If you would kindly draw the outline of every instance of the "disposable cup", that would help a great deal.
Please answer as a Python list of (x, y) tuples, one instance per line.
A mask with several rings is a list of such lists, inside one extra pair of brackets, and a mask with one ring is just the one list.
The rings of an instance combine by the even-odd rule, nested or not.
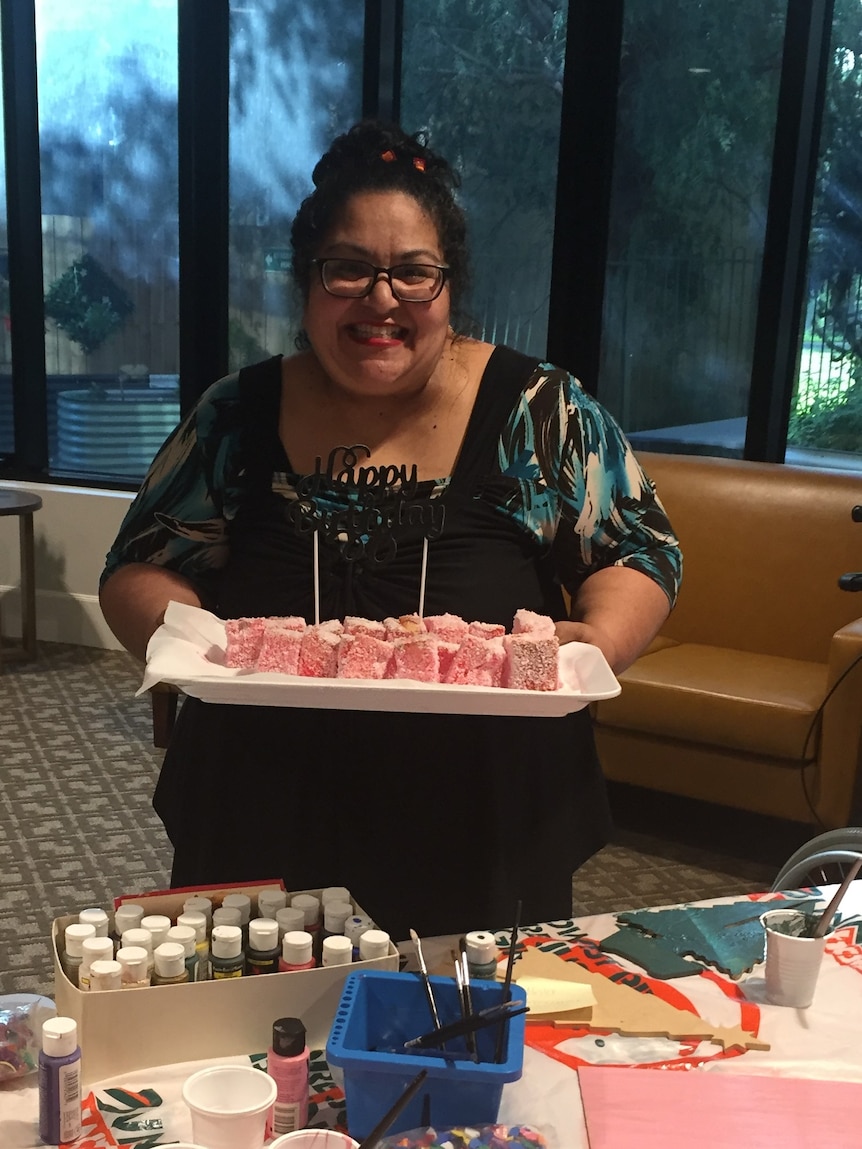
[(267, 1149), (358, 1149), (359, 1143), (348, 1135), (331, 1129), (300, 1129), (281, 1135), (267, 1145)]
[(274, 1079), (262, 1071), (250, 1066), (224, 1065), (205, 1068), (188, 1077), (182, 1087), (182, 1098), (191, 1112), (193, 1139), (208, 1149), (260, 1149), (264, 1142), (267, 1115), (275, 1100), (277, 1089)]
[(770, 910), (760, 917), (765, 931), (765, 988), (767, 1000), (774, 1005), (802, 1008), (810, 1006), (814, 995), (827, 939), (797, 936), (808, 924), (809, 919), (800, 910)]

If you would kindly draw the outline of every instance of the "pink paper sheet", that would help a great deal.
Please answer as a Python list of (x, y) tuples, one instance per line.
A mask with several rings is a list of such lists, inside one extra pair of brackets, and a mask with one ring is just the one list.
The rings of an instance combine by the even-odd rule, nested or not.
[(590, 1149), (806, 1149), (821, 1149), (825, 1146), (862, 1144), (862, 1084), (854, 1083), (694, 1071), (641, 1070), (615, 1067), (584, 1067), (578, 1073)]

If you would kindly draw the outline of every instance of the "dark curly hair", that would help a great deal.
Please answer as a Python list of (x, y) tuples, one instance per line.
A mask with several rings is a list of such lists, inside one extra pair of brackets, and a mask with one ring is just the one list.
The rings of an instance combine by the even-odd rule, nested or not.
[(312, 270), (311, 263), (336, 224), (348, 201), (356, 194), (367, 192), (403, 192), (415, 200), (436, 226), (445, 260), (450, 269), (448, 279), (452, 319), (460, 315), (460, 307), (469, 287), (469, 266), (466, 219), (453, 194), (461, 181), (448, 162), (429, 148), (422, 133), (407, 134), (399, 127), (375, 121), (361, 121), (336, 138), (314, 168), (312, 178), (316, 190), (303, 200), (293, 222), (291, 232), (293, 278), (304, 300), (308, 299)]

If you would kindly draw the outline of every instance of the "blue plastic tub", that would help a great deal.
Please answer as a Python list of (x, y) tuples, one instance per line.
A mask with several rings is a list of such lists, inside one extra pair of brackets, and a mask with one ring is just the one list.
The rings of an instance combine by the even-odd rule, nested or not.
[[(398, 1129), (412, 1129), (428, 1123), (441, 1127), (470, 1123), (491, 1123), (497, 1119), (503, 1085), (522, 1076), (525, 1014), (508, 1019), (503, 1061), (493, 1062), (498, 1029), (495, 1025), (476, 1032), (479, 1063), (469, 1058), (464, 1037), (447, 1043), (446, 1056), (431, 1051), (400, 1052), (404, 1042), (433, 1030), (433, 1024), (421, 977), (410, 973), (375, 971), (354, 971), (348, 976), (326, 1047), (327, 1062), (343, 1070), (349, 1131), (354, 1138), (364, 1137), (371, 1131), (421, 1069), (429, 1071), (421, 1089), (398, 1119)], [(446, 1024), (461, 1017), (454, 978), (430, 977), (441, 1023)], [(503, 1001), (502, 985), (494, 982), (476, 981), (471, 983), (473, 1008), (477, 1012)], [(523, 1003), (527, 997), (519, 986), (511, 985), (512, 999)]]

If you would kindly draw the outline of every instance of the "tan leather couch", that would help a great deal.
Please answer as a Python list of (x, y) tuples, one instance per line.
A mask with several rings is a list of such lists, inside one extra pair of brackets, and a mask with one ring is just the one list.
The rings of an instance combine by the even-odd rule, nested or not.
[[(622, 677), (622, 695), (594, 706), (598, 749), (606, 774), (610, 779), (789, 819), (835, 826), (849, 823), (862, 731), (862, 663), (848, 670), (862, 653), (862, 595), (838, 589), (839, 575), (862, 569), (862, 525), (852, 522), (851, 509), (862, 501), (862, 476), (716, 458), (642, 453), (638, 456), (656, 486), (679, 537), (684, 555), (684, 579), (677, 607), (651, 647)], [(818, 709), (845, 670), (846, 674), (818, 716)]]

